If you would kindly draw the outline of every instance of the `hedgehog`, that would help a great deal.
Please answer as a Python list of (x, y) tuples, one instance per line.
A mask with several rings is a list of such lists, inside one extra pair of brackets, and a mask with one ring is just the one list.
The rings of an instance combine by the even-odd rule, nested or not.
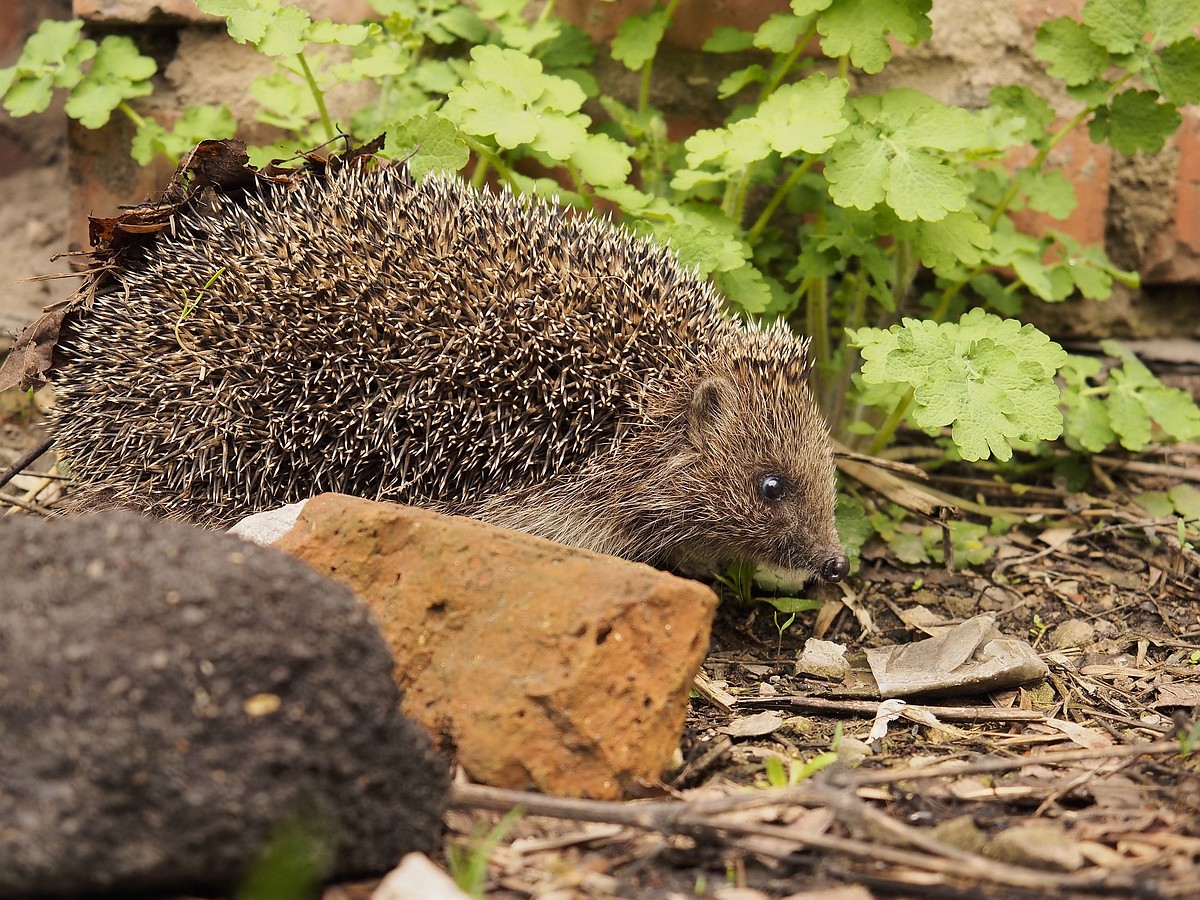
[(207, 202), (180, 206), (166, 229), (110, 272), (117, 288), (96, 293), (64, 319), (55, 354), (53, 434), (77, 486), (76, 508), (124, 507), (213, 527), (327, 490), (471, 517), (598, 552), (684, 571), (714, 571), (731, 562), (757, 563), (841, 581), (849, 568), (834, 525), (835, 469), (827, 426), (810, 392), (807, 343), (783, 324), (740, 323), (727, 316), (716, 290), (668, 250), (614, 223), (500, 190), (476, 190), (451, 175), (414, 180), (404, 164), (363, 157), (288, 179), (253, 178), (245, 190), (213, 192)]

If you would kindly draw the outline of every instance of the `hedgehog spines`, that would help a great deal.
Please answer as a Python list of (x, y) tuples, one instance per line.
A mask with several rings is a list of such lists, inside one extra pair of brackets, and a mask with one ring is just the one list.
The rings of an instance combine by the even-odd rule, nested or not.
[[(743, 328), (725, 318), (717, 293), (669, 252), (619, 227), (501, 192), (474, 192), (455, 179), (433, 177), (417, 185), (399, 166), (347, 166), (285, 185), (266, 184), (185, 213), (117, 277), (121, 287), (77, 314), (64, 330), (56, 434), (85, 491), (173, 517), (223, 525), (249, 512), (330, 489), (461, 512), (602, 551), (644, 560), (721, 556), (723, 529), (736, 547), (753, 546), (756, 529), (795, 526), (804, 516), (763, 507), (746, 465), (782, 471), (804, 492), (795, 502), (815, 510), (804, 534), (791, 534), (772, 558), (813, 566), (837, 552), (832, 526), (832, 463), (822, 421), (807, 391), (806, 345), (780, 326)], [(699, 438), (684, 427), (692, 391), (712, 377), (721, 380), (728, 407), (704, 422)]]

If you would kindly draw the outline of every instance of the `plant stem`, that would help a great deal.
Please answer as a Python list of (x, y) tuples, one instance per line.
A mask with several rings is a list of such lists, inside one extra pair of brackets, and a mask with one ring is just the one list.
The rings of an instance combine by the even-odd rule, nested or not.
[[(640, 113), (645, 113), (649, 105), (649, 96), (654, 59), (653, 55), (642, 67), (639, 91), (638, 109)], [(666, 8), (666, 22), (664, 26), (664, 35), (681, 0), (670, 0)], [(657, 46), (654, 53), (657, 55)]]
[(567, 161), (564, 165), (573, 184), (576, 190), (584, 200), (585, 205), (588, 210), (594, 210), (594, 199), (588, 190), (585, 182), (582, 178), (576, 166)]
[(904, 418), (912, 402), (914, 395), (914, 389), (910, 386), (906, 393), (896, 405), (875, 435), (867, 451), (868, 455), (877, 455), (891, 440), (896, 430)]
[(479, 159), (471, 177), (472, 186), (478, 188), (482, 186), (489, 167), (494, 168), (501, 179), (516, 191), (517, 185), (512, 170), (503, 162), (499, 154), (493, 151), (485, 145), (467, 135), (462, 135), (462, 139), (472, 151), (476, 153)]
[(777, 70), (770, 80), (762, 89), (759, 99), (760, 104), (767, 99), (782, 82), (816, 33), (816, 21), (797, 42), (795, 46), (783, 60), (777, 64)]
[(298, 53), (296, 57), (303, 75), (316, 104), (322, 126), (328, 139), (333, 140), (337, 135), (325, 104), (323, 92), (318, 85), (314, 75), (303, 53)]
[(769, 222), (774, 213), (796, 185), (817, 161), (817, 156), (811, 156), (798, 166), (797, 166), (785, 181), (776, 191), (758, 218), (747, 232), (746, 239), (752, 246)]
[[(843, 424), (847, 415), (847, 402), (850, 395), (851, 373), (858, 368), (857, 350), (844, 339), (841, 344), (844, 356), (833, 386), (833, 401), (828, 407), (831, 419), (831, 426), (835, 433), (844, 433)], [(843, 327), (843, 336), (849, 331), (861, 327), (864, 314), (869, 281), (867, 273), (860, 271), (855, 276), (847, 275), (847, 281), (852, 281), (853, 297)]]
[(122, 100), (119, 103), (117, 108), (131, 120), (136, 127), (141, 128), (145, 126), (146, 122), (145, 118), (135, 111), (126, 101)]
[[(120, 101), (117, 108), (139, 129), (145, 127), (147, 123), (146, 119), (132, 108), (126, 101)], [(160, 152), (170, 161), (172, 165), (178, 165), (179, 161), (178, 155), (172, 153), (165, 148), (160, 148)]]
[(810, 319), (813, 329), (809, 332), (814, 350), (815, 363), (821, 371), (827, 370), (830, 359), (830, 339), (828, 297), (828, 278), (814, 278), (810, 287), (809, 298)]

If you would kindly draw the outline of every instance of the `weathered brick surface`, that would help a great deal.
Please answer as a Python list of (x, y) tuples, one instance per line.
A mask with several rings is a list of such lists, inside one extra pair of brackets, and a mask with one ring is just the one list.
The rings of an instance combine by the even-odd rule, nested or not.
[[(1106, 144), (1098, 145), (1092, 143), (1085, 129), (1077, 129), (1066, 137), (1047, 157), (1047, 170), (1060, 172), (1073, 184), (1078, 202), (1074, 211), (1064, 220), (1058, 220), (1049, 215), (1027, 209), (1016, 212), (1013, 217), (1019, 228), (1029, 234), (1041, 236), (1048, 228), (1065, 232), (1085, 244), (1103, 245), (1105, 238), (1112, 160), (1112, 151)], [(1013, 155), (1012, 160), (1018, 168), (1028, 164), (1034, 155), (1032, 148)]]
[(472, 779), (495, 786), (613, 799), (659, 779), (678, 747), (691, 683), (706, 652), (716, 597), (706, 586), (637, 564), (596, 554), (464, 518), (333, 494), (309, 499), (291, 531), (274, 544), (355, 591), (371, 607), (397, 661), (396, 678), (405, 693), (404, 709), (455, 755)]
[[(123, 24), (135, 25), (181, 23), (216, 23), (219, 19), (199, 13), (193, 0), (73, 0), (74, 15), (91, 23), (109, 26)], [(330, 18), (338, 22), (356, 22), (372, 16), (371, 6), (363, 0), (294, 0), (287, 4), (304, 7), (316, 18)]]
[(1144, 280), (1153, 283), (1200, 283), (1200, 111), (1194, 108), (1182, 110), (1183, 124), (1170, 143), (1179, 152), (1174, 183), (1174, 210), (1168, 228), (1163, 230), (1149, 245), (1143, 267)]

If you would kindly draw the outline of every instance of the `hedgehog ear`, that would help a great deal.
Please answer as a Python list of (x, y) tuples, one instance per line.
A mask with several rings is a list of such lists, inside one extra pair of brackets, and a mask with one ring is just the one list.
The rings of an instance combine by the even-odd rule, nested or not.
[(688, 436), (693, 445), (699, 448), (707, 444), (707, 435), (719, 420), (730, 413), (734, 407), (736, 399), (736, 389), (729, 379), (718, 376), (702, 379), (697, 385), (690, 400), (688, 411)]

